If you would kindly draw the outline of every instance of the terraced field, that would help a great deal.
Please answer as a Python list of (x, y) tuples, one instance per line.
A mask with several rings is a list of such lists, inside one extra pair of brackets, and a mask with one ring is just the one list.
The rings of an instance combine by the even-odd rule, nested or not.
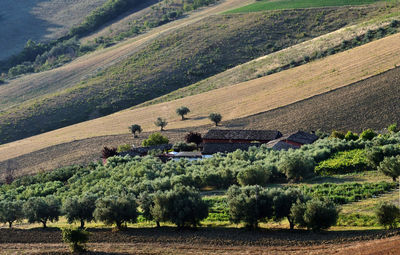
[[(153, 122), (159, 116), (166, 117), (169, 123), (166, 129), (197, 127), (209, 123), (207, 117), (210, 112), (217, 111), (221, 113), (230, 126), (247, 126), (233, 120), (265, 112), (270, 113), (284, 108), (280, 108), (311, 97), (331, 91), (391, 69), (396, 65), (400, 65), (400, 47), (398, 43), (400, 36), (397, 34), (339, 54), (301, 66), (258, 79), (194, 96), (160, 104), (136, 109), (122, 111), (108, 116), (68, 127), (0, 146), (0, 160), (2, 161), (51, 146), (76, 140), (99, 136), (128, 133), (127, 126), (136, 123), (140, 124), (146, 132), (156, 130)], [(292, 116), (293, 122), (286, 118), (280, 119), (278, 114), (275, 120), (270, 122), (257, 116), (251, 117), (254, 124), (248, 127), (272, 127), (288, 131), (303, 127), (307, 123), (311, 123), (316, 118), (312, 111), (309, 116), (300, 110), (301, 114), (293, 111), (294, 115), (285, 115), (288, 117)], [(325, 101), (327, 109), (335, 105), (342, 122), (335, 123), (336, 114), (331, 114), (332, 122), (324, 122), (326, 127), (340, 128), (342, 126), (349, 128), (357, 125), (369, 115), (354, 116), (352, 120), (348, 118), (348, 109), (341, 110), (340, 104), (345, 103), (346, 99), (339, 101)], [(182, 121), (175, 113), (175, 109), (182, 105), (187, 105), (192, 111), (188, 120)], [(377, 120), (383, 117), (379, 110), (370, 108), (377, 114), (370, 120), (376, 122), (375, 126), (370, 123), (366, 122), (366, 126), (373, 127), (388, 124), (383, 122), (379, 124)], [(351, 94), (351, 87), (349, 92), (344, 93), (350, 95), (347, 107), (352, 107), (351, 102), (356, 102), (358, 94)], [(375, 92), (364, 91), (366, 100), (374, 102)], [(322, 111), (314, 125), (321, 124), (325, 115)], [(296, 123), (294, 116), (305, 116), (301, 125)], [(318, 105), (310, 103), (306, 106), (318, 111)], [(393, 85), (393, 80), (388, 79), (388, 86)], [(375, 86), (375, 91), (381, 92), (380, 88)], [(396, 93), (387, 92), (395, 97)], [(364, 105), (361, 111), (370, 105)], [(396, 119), (388, 117), (391, 122)], [(315, 127), (311, 125), (307, 129)]]

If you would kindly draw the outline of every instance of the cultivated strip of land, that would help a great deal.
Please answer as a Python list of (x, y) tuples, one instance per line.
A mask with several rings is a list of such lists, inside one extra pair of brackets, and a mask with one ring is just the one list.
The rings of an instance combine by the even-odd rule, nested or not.
[[(383, 72), (400, 64), (400, 35), (396, 34), (345, 52), (341, 53), (301, 66), (265, 77), (231, 86), (169, 102), (136, 109), (122, 111), (111, 115), (64, 128), (43, 134), (0, 146), (0, 157), (1, 161), (54, 145), (90, 137), (126, 133), (129, 125), (136, 123), (141, 125), (145, 131), (157, 130), (153, 121), (160, 116), (166, 118), (169, 122), (167, 129), (198, 126), (210, 123), (207, 117), (210, 112), (216, 111), (221, 113), (225, 120), (230, 120), (256, 114), (280, 107), (320, 94), (336, 89)], [(182, 105), (188, 106), (192, 112), (187, 121), (180, 121), (180, 117), (175, 115), (175, 109)]]

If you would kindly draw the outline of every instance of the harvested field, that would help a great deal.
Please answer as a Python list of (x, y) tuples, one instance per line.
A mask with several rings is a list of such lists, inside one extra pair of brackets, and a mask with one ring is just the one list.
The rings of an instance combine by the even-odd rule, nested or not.
[[(157, 229), (151, 228), (149, 229), (131, 229), (121, 232), (112, 232), (108, 229), (90, 229), (91, 234), (88, 247), (97, 254), (144, 254), (244, 254), (244, 250), (248, 254), (346, 254), (350, 251), (354, 254), (394, 254), (400, 241), (398, 230), (390, 232), (380, 230), (366, 231), (331, 231), (323, 233), (312, 233), (300, 230), (290, 231), (267, 229), (252, 232), (241, 229), (201, 228), (194, 230), (177, 230), (173, 228), (165, 228)], [(43, 230), (39, 229), (23, 230), (14, 230), (0, 229), (0, 247), (4, 253), (32, 254), (32, 250), (37, 254), (65, 254), (68, 250), (67, 246), (61, 243), (61, 232), (57, 229)]]
[[(400, 64), (400, 34), (391, 36), (348, 51), (327, 57), (327, 58), (262, 78), (169, 102), (136, 109), (123, 111), (107, 116), (18, 141), (0, 146), (0, 157), (2, 161), (51, 146), (72, 141), (91, 137), (127, 133), (127, 127), (135, 122), (143, 127), (146, 132), (157, 130), (153, 122), (159, 116), (166, 118), (169, 122), (167, 129), (185, 128), (209, 124), (207, 117), (209, 113), (215, 111), (220, 112), (225, 120), (232, 120), (279, 108), (317, 95), (322, 94), (383, 72)], [(175, 113), (175, 109), (182, 105), (186, 105), (192, 110), (188, 120), (182, 121)], [(288, 126), (284, 127), (287, 120), (274, 122), (274, 128), (282, 128), (282, 131), (294, 129)], [(332, 122), (316, 128), (339, 128), (344, 124)], [(352, 122), (362, 128), (369, 123)], [(295, 124), (296, 129), (305, 127), (299, 124)], [(367, 105), (359, 111), (364, 110), (371, 105)], [(353, 118), (361, 119), (367, 116), (363, 116)], [(349, 116), (343, 111), (342, 116)], [(316, 127), (309, 125), (307, 129)], [(343, 119), (344, 123), (349, 120)], [(263, 123), (265, 126), (272, 125)], [(318, 109), (315, 104), (313, 108)], [(370, 125), (373, 129), (376, 126)], [(341, 98), (340, 102), (344, 102)]]

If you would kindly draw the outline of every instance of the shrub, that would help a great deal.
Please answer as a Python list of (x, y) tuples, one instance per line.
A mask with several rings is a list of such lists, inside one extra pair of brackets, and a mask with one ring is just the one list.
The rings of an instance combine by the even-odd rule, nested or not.
[(227, 200), (229, 208), (230, 222), (237, 223), (244, 222), (246, 227), (256, 229), (260, 221), (264, 221), (268, 218), (273, 216), (273, 205), (272, 200), (267, 191), (259, 186), (247, 186), (241, 188), (233, 184), (228, 190), (227, 195), (228, 196)]
[(106, 158), (112, 157), (117, 155), (117, 148), (108, 148), (106, 145), (105, 148), (104, 146), (102, 150), (101, 154), (102, 152), (102, 158), (104, 159), (108, 159)]
[(163, 131), (164, 131), (164, 127), (166, 127), (168, 123), (166, 120), (166, 119), (159, 117), (158, 117), (156, 121), (153, 123), (158, 127), (160, 127), (160, 130)]
[(188, 144), (184, 142), (178, 142), (174, 144), (172, 148), (175, 152), (186, 151), (192, 151), (196, 150), (197, 146), (196, 145), (192, 143), (193, 144)]
[(368, 163), (371, 167), (376, 168), (379, 166), (380, 162), (382, 162), (385, 157), (388, 157), (400, 155), (400, 146), (398, 145), (388, 144), (381, 147), (376, 146), (366, 149), (366, 155)]
[(137, 209), (137, 205), (134, 200), (127, 197), (121, 197), (109, 196), (97, 200), (96, 204), (96, 208), (94, 211), (94, 216), (96, 220), (101, 221), (108, 225), (116, 224), (117, 229), (119, 230), (123, 229), (123, 224), (136, 222), (138, 214)]
[(339, 212), (338, 208), (336, 208), (335, 204), (329, 201), (314, 200), (310, 200), (304, 204), (300, 203), (296, 204), (292, 209), (292, 216), (296, 224), (300, 226), (307, 227), (307, 229), (311, 229), (314, 231), (318, 231), (322, 230), (327, 229), (336, 224), (338, 218)]
[(182, 120), (186, 119), (183, 117), (188, 114), (190, 111), (190, 109), (189, 108), (185, 106), (183, 106), (179, 107), (177, 110), (176, 108), (176, 113), (181, 116)]
[(222, 118), (222, 115), (218, 113), (212, 113), (209, 115), (209, 119), (216, 124), (214, 125), (217, 126), (219, 126), (217, 125), (221, 122)]
[(392, 178), (394, 182), (400, 175), (400, 156), (395, 156), (397, 157), (385, 157), (383, 161), (379, 164), (378, 169), (378, 171), (382, 172), (383, 174)]
[(395, 124), (391, 124), (388, 128), (388, 131), (392, 133), (396, 133), (400, 131), (397, 125), (397, 123), (393, 123)]
[(238, 173), (237, 178), (238, 183), (242, 186), (253, 185), (259, 185), (263, 186), (267, 184), (270, 178), (271, 174), (272, 174), (270, 170), (260, 165), (253, 165), (247, 167), (243, 169)]
[(287, 155), (283, 157), (279, 163), (278, 168), (280, 172), (285, 174), (288, 180), (289, 180), (296, 181), (294, 182), (300, 181), (312, 175), (314, 168), (315, 163), (313, 159), (302, 154), (297, 153), (293, 153)]
[(72, 252), (82, 252), (86, 251), (86, 249), (85, 244), (88, 242), (89, 238), (89, 233), (81, 229), (62, 228), (62, 238), (65, 243), (68, 243)]
[(133, 147), (129, 144), (121, 144), (123, 145), (119, 145), (117, 149), (117, 153), (120, 153), (130, 151), (132, 148)]
[(85, 221), (90, 223), (94, 218), (93, 213), (96, 207), (95, 203), (97, 199), (97, 197), (93, 195), (85, 195), (81, 197), (75, 197), (67, 198), (63, 205), (63, 211), (67, 219), (70, 224), (75, 221), (80, 221), (80, 228), (83, 229)]
[(332, 138), (345, 139), (345, 133), (343, 132), (334, 130), (331, 134), (330, 137)]
[(376, 211), (376, 215), (378, 219), (379, 224), (382, 225), (386, 228), (393, 229), (397, 227), (400, 216), (400, 208), (392, 204), (386, 203), (381, 203), (378, 207)]
[(8, 223), (10, 229), (12, 226), (13, 222), (17, 221), (22, 220), (24, 216), (22, 208), (23, 206), (23, 202), (21, 201), (14, 201), (2, 200), (4, 201), (0, 201), (0, 222), (3, 223)]
[(350, 131), (348, 131), (345, 136), (344, 139), (348, 140), (348, 141), (352, 140), (354, 141), (359, 139), (359, 136), (357, 134)]
[(157, 192), (154, 196), (154, 205), (151, 209), (151, 213), (154, 220), (160, 222), (165, 221), (169, 221), (177, 225), (179, 228), (187, 226), (195, 227), (199, 225), (201, 220), (207, 218), (208, 214), (208, 204), (202, 200), (199, 192), (192, 188), (179, 185), (170, 190), (163, 192)]
[(360, 138), (364, 140), (371, 140), (376, 136), (378, 135), (371, 129), (366, 129), (368, 130), (364, 130), (360, 135)]
[(145, 139), (142, 143), (143, 146), (146, 147), (154, 146), (164, 144), (168, 144), (169, 142), (168, 138), (164, 136), (159, 133), (154, 133), (150, 135), (148, 139)]
[(185, 141), (188, 143), (194, 143), (198, 146), (197, 147), (201, 144), (203, 140), (201, 134), (199, 133), (193, 132), (189, 132), (185, 137)]
[(39, 197), (32, 197), (27, 200), (23, 206), (23, 210), (26, 218), (27, 218), (29, 223), (33, 223), (37, 222), (43, 224), (43, 228), (47, 228), (47, 222), (49, 221), (53, 222), (58, 220), (60, 213), (61, 202), (53, 196), (49, 196), (45, 198)]
[(137, 124), (134, 124), (130, 126), (129, 129), (133, 135), (135, 139), (137, 137), (138, 137), (136, 133), (141, 133), (142, 131), (142, 130), (141, 126)]

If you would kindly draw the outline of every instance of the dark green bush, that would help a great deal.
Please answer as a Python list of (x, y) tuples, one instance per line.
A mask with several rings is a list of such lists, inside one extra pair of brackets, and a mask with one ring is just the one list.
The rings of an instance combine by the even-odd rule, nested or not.
[(293, 181), (297, 182), (309, 177), (313, 174), (314, 170), (315, 162), (312, 158), (299, 153), (295, 154), (289, 154), (284, 156), (279, 163), (278, 170), (286, 175), (287, 179)]
[(199, 192), (192, 188), (184, 186), (178, 185), (171, 190), (155, 193), (153, 200), (155, 205), (151, 207), (151, 212), (153, 219), (157, 222), (163, 222), (168, 221), (174, 223), (180, 228), (190, 226), (195, 227), (199, 225), (201, 220), (207, 218), (208, 214), (208, 204), (202, 200)]
[(188, 151), (193, 151), (197, 149), (197, 148), (196, 144), (192, 143), (190, 144), (183, 142), (178, 142), (174, 144), (172, 148), (175, 152)]
[(96, 220), (101, 221), (109, 225), (115, 224), (118, 230), (120, 230), (124, 228), (123, 224), (136, 222), (138, 214), (136, 201), (127, 197), (121, 197), (109, 196), (97, 200), (96, 204), (96, 208), (94, 211), (94, 216)]
[(368, 130), (364, 130), (360, 135), (360, 138), (364, 140), (371, 140), (378, 135), (371, 129), (366, 129)]
[(345, 137), (345, 133), (341, 131), (337, 131), (335, 130), (331, 133), (330, 137), (333, 138), (344, 139)]
[(148, 138), (149, 139), (145, 139), (142, 143), (143, 146), (146, 147), (154, 146), (158, 145), (167, 144), (169, 143), (169, 139), (161, 134), (156, 132), (156, 133), (151, 134)]
[(266, 168), (266, 167), (259, 165), (253, 165), (247, 167), (243, 169), (238, 173), (237, 178), (238, 183), (242, 186), (253, 185), (259, 185), (263, 186), (267, 184), (269, 181), (271, 174), (272, 176), (271, 170)]
[(85, 252), (86, 248), (85, 244), (88, 242), (89, 238), (89, 233), (81, 229), (63, 228), (62, 231), (62, 238), (65, 243), (68, 243), (72, 252)]
[(357, 134), (350, 131), (348, 131), (345, 136), (344, 138), (349, 141), (352, 140), (354, 141), (360, 138), (359, 137)]
[(378, 207), (376, 211), (376, 216), (378, 219), (379, 224), (385, 227), (386, 228), (393, 229), (397, 227), (400, 217), (400, 209), (396, 205), (387, 203), (381, 203)]

